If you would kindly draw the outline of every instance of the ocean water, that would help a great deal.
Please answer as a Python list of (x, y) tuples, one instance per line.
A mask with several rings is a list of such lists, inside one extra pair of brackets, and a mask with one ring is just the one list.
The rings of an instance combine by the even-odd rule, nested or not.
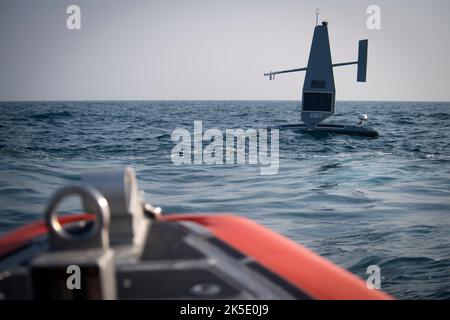
[(99, 167), (133, 166), (148, 201), (163, 208), (166, 213), (207, 213), (229, 212), (251, 218), (304, 245), (363, 278), (367, 278), (366, 269), (370, 264), (381, 267), (382, 289), (401, 299), (450, 299), (450, 103), (386, 102), (338, 102), (334, 122), (356, 123), (358, 113), (368, 113), (369, 125), (381, 133), (376, 139), (329, 134), (311, 134), (286, 130), (280, 131), (280, 167), (277, 175), (262, 176), (258, 167), (239, 165), (210, 166), (206, 165), (177, 166), (172, 163), (170, 155), (175, 144), (170, 140), (174, 128), (185, 128), (193, 132), (193, 120), (203, 120), (203, 130), (211, 128), (263, 128), (280, 124), (299, 122), (299, 101), (132, 101), (123, 102), (0, 102), (0, 234), (40, 218), (50, 195), (59, 187), (78, 179), (80, 173)]

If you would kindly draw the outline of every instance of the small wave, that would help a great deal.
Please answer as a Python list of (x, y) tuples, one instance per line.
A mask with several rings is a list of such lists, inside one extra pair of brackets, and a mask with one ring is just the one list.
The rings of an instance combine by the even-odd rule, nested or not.
[(164, 140), (172, 138), (171, 137), (171, 135), (167, 134), (162, 134), (157, 136), (156, 135), (156, 139), (160, 140)]
[(428, 264), (438, 262), (434, 260), (434, 259), (426, 257), (413, 257), (409, 256), (411, 257), (397, 257), (389, 259), (386, 260), (380, 263), (380, 266), (394, 265), (395, 266), (402, 266), (407, 265), (405, 266), (411, 265)]
[(36, 114), (31, 116), (33, 119), (44, 120), (49, 119), (53, 119), (58, 118), (56, 119), (65, 118), (69, 118), (74, 116), (69, 112), (67, 111), (62, 111), (60, 112), (49, 112)]
[(450, 114), (448, 113), (433, 113), (426, 116), (426, 117), (435, 119), (446, 120), (450, 120)]
[(10, 196), (21, 195), (25, 193), (30, 194), (35, 194), (39, 193), (35, 190), (30, 188), (17, 188), (13, 187), (9, 188), (8, 187), (0, 189), (0, 194)]
[(333, 169), (341, 168), (343, 166), (339, 163), (331, 163), (333, 164), (328, 164), (322, 165), (315, 171), (320, 172), (322, 172), (320, 173), (326, 172)]
[(416, 124), (412, 121), (406, 120), (397, 120), (399, 121), (394, 121), (393, 123), (401, 125), (412, 125)]

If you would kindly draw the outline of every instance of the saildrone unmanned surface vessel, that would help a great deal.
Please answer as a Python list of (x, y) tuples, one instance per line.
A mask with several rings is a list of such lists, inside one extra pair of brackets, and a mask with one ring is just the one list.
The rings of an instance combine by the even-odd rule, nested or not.
[(315, 29), (307, 67), (266, 73), (264, 75), (269, 77), (270, 80), (274, 80), (276, 75), (295, 72), (306, 71), (302, 95), (302, 100), (301, 119), (304, 123), (283, 125), (276, 128), (285, 129), (305, 130), (312, 132), (327, 132), (374, 137), (378, 136), (378, 131), (363, 127), (363, 123), (368, 119), (367, 115), (363, 114), (359, 116), (359, 122), (355, 124), (351, 125), (327, 123), (321, 123), (326, 119), (335, 113), (335, 96), (336, 94), (333, 71), (334, 67), (353, 65), (357, 64), (357, 82), (366, 82), (368, 40), (359, 40), (358, 61), (333, 64), (332, 62), (328, 32), (328, 23), (324, 21), (321, 25), (317, 25), (317, 17)]
[[(160, 209), (144, 203), (142, 195), (139, 191), (133, 169), (107, 169), (83, 176), (82, 183), (61, 188), (52, 197), (45, 213), (45, 221), (32, 223), (0, 237), (0, 298), (5, 299), (392, 299), (380, 290), (370, 290), (364, 281), (296, 243), (248, 219), (231, 215), (161, 215)], [(58, 217), (57, 208), (61, 202), (74, 195), (81, 198), (85, 213)], [(80, 276), (78, 288), (70, 281), (77, 267)]]

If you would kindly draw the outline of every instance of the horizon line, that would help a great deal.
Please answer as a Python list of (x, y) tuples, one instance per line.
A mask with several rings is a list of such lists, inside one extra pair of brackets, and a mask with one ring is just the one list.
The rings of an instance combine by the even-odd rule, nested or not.
[[(35, 100), (32, 99), (28, 100), (0, 100), (0, 103), (18, 103), (41, 102), (191, 102), (195, 101), (212, 102), (222, 102), (244, 101), (246, 102), (251, 101), (258, 102), (256, 101), (265, 102), (278, 102), (282, 101), (289, 102), (300, 102), (303, 100), (281, 99), (83, 99), (63, 100), (59, 99), (41, 100)], [(351, 99), (347, 100), (336, 100), (336, 102), (413, 102), (426, 103), (424, 102), (433, 103), (450, 103), (450, 100), (357, 100), (353, 100)]]

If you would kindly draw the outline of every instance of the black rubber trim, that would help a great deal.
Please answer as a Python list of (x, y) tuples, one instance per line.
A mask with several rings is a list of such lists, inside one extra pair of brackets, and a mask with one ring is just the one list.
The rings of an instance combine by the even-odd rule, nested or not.
[(281, 277), (272, 272), (257, 262), (252, 261), (246, 264), (249, 267), (255, 271), (261, 274), (296, 298), (300, 300), (313, 300), (313, 298), (304, 292)]
[(221, 240), (215, 237), (212, 237), (207, 239), (207, 241), (220, 249), (226, 253), (234, 258), (239, 260), (247, 257), (245, 255), (239, 251), (232, 247), (227, 244)]
[(186, 243), (184, 239), (187, 235), (186, 231), (169, 222), (158, 221), (154, 220), (151, 225), (148, 237), (146, 241), (143, 253), (141, 257), (143, 261), (160, 260), (168, 260), (201, 259), (205, 258), (204, 254), (195, 248)]
[[(312, 297), (308, 295), (281, 277), (272, 272), (257, 262), (252, 261), (245, 264), (253, 270), (259, 273), (270, 280), (272, 282), (279, 286), (293, 296), (298, 299), (305, 300), (312, 300)], [(242, 260), (247, 257), (247, 256), (218, 238), (213, 237), (206, 240), (234, 258)]]

